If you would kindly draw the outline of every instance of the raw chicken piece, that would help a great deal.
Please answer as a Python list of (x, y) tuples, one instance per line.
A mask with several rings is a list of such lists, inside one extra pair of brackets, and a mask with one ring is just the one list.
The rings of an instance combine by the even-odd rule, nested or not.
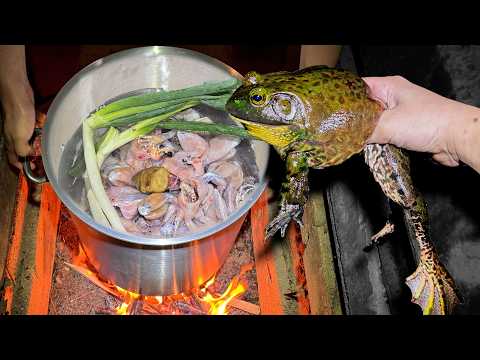
[(200, 207), (201, 211), (197, 213), (196, 221), (206, 226), (210, 226), (215, 224), (219, 220), (217, 217), (214, 202), (214, 192), (215, 188), (211, 184), (207, 184), (199, 195)]
[(216, 188), (213, 192), (214, 203), (216, 214), (218, 219), (223, 221), (227, 219), (229, 212), (226, 205), (224, 200)]
[(207, 172), (202, 176), (202, 180), (207, 183), (211, 183), (215, 185), (220, 192), (221, 193), (223, 193), (224, 189), (227, 187), (227, 183), (225, 179), (221, 176), (215, 173), (211, 172)]
[(146, 219), (141, 216), (139, 216), (135, 221), (136, 226), (143, 232), (141, 233), (146, 233), (150, 232), (150, 227), (151, 227), (150, 223)]
[(183, 151), (178, 151), (173, 157), (165, 159), (162, 165), (165, 168), (172, 174), (178, 177), (182, 181), (192, 179), (195, 175), (195, 171), (194, 167), (190, 165), (191, 161), (190, 157), (187, 153)]
[(178, 139), (183, 150), (187, 153), (193, 158), (197, 158), (207, 153), (208, 149), (208, 145), (207, 141), (200, 136), (194, 133), (182, 132), (178, 132), (177, 135)]
[(233, 187), (236, 190), (242, 185), (243, 181), (243, 171), (240, 165), (236, 162), (219, 161), (211, 164), (208, 168), (208, 172), (216, 174), (225, 179), (229, 186)]
[(124, 186), (121, 187), (113, 186), (107, 190), (107, 194), (112, 202), (112, 205), (119, 208), (123, 217), (129, 220), (133, 219), (137, 214), (137, 208), (138, 206), (146, 196), (132, 187)]
[(168, 193), (154, 193), (144, 198), (142, 202), (138, 206), (138, 211), (145, 219), (150, 220), (159, 219), (165, 215), (168, 209), (168, 205), (174, 201), (174, 196)]
[(177, 176), (170, 174), (168, 183), (168, 187), (169, 191), (175, 191), (180, 189), (180, 180)]
[(104, 161), (101, 167), (101, 173), (104, 178), (107, 177), (110, 172), (116, 169), (128, 166), (126, 163), (119, 158), (114, 156), (108, 156)]
[[(219, 136), (212, 138), (209, 142), (209, 147), (207, 155), (205, 161), (206, 164), (209, 164), (218, 160), (222, 159), (228, 155), (229, 158), (236, 154), (235, 147), (239, 144), (241, 140), (239, 138), (230, 136), (225, 136), (221, 135), (223, 136)], [(233, 151), (233, 155), (229, 153)]]
[(131, 220), (124, 218), (120, 218), (120, 220), (122, 223), (122, 224), (127, 232), (138, 234), (140, 235), (144, 233), (143, 229), (137, 226), (137, 223)]
[(197, 215), (200, 205), (200, 201), (198, 201), (198, 196), (192, 186), (191, 186), (183, 182), (180, 185), (180, 192), (177, 199), (179, 208), (184, 222), (190, 231), (194, 231), (198, 230), (198, 226), (192, 221)]
[(124, 166), (126, 167), (118, 167), (114, 169), (109, 172), (107, 178), (110, 183), (114, 186), (134, 186), (134, 182), (132, 181), (132, 177), (133, 177), (135, 173), (134, 169), (129, 166)]
[(137, 139), (131, 142), (127, 154), (126, 152), (125, 161), (129, 166), (133, 168), (135, 173), (139, 172), (145, 168), (145, 162), (149, 157), (149, 156), (145, 149), (142, 148)]
[(146, 136), (141, 137), (138, 142), (142, 148), (146, 153), (150, 159), (155, 160), (159, 160), (163, 158), (167, 153), (173, 153), (176, 149), (173, 144), (167, 141), (175, 136), (176, 132), (172, 131), (164, 133), (160, 132), (157, 130), (154, 134)]

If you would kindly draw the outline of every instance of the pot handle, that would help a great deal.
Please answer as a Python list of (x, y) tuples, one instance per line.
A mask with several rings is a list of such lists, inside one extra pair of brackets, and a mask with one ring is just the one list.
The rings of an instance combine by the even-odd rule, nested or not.
[[(25, 157), (23, 163), (23, 169), (26, 177), (32, 182), (36, 184), (42, 184), (48, 182), (48, 180), (46, 176), (38, 176), (34, 174), (30, 166), (30, 161), (29, 163), (28, 157)], [(31, 140), (30, 139), (30, 144), (32, 144), (37, 136), (41, 134), (41, 128), (34, 128), (34, 133)]]

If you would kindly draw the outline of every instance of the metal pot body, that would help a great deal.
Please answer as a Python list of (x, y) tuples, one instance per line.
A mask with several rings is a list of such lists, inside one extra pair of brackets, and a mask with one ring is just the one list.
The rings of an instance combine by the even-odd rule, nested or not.
[(233, 245), (247, 213), (266, 187), (263, 179), (268, 159), (268, 145), (258, 141), (252, 141), (249, 148), (253, 150), (258, 171), (259, 183), (242, 205), (223, 222), (205, 230), (179, 237), (167, 238), (143, 237), (113, 230), (96, 223), (88, 212), (84, 198), (80, 196), (78, 184), (73, 186), (66, 180), (66, 170), (73, 156), (70, 152), (79, 147), (71, 146), (72, 141), (80, 142), (80, 125), (90, 112), (111, 99), (141, 89), (162, 88), (166, 90), (178, 89), (211, 81), (221, 81), (233, 76), (242, 78), (235, 70), (216, 60), (200, 53), (178, 48), (154, 46), (123, 51), (99, 60), (82, 70), (65, 85), (54, 100), (48, 111), (42, 139), (42, 157), (48, 179), (56, 193), (71, 213), (79, 233), (80, 241), (90, 261), (102, 277), (127, 290), (146, 295), (167, 295), (190, 291), (205, 282), (219, 270)]
[(219, 232), (204, 238), (179, 245), (163, 246), (152, 246), (126, 243), (97, 231), (73, 215), (74, 222), (78, 231), (82, 247), (89, 260), (102, 277), (127, 290), (140, 294), (153, 296), (186, 293), (196, 288), (212, 277), (220, 268), (228, 255), (234, 243), (245, 218), (245, 214), (234, 223)]

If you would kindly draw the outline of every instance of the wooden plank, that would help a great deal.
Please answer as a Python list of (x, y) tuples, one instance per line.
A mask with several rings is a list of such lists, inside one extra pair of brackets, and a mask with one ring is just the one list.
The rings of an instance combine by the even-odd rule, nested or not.
[(10, 168), (5, 151), (3, 151), (4, 147), (4, 139), (0, 132), (0, 194), (3, 194), (0, 197), (0, 221), (0, 283), (3, 278), (7, 254), (8, 252), (10, 236), (13, 229), (13, 224), (12, 220), (14, 216), (16, 199), (15, 194), (18, 187), (18, 175), (12, 170)]
[(342, 314), (340, 295), (335, 271), (335, 267), (329, 234), (323, 193), (319, 191), (317, 192), (312, 192), (306, 205), (303, 218), (304, 224), (301, 233), (304, 240), (305, 246), (303, 253), (303, 263), (305, 274), (306, 282), (308, 286), (308, 298), (310, 305), (311, 314), (320, 314), (324, 315), (335, 314)]
[(14, 292), (14, 288), (17, 276), (17, 270), (20, 257), (22, 242), (25, 213), (28, 201), (28, 184), (25, 177), (22, 173), (19, 177), (17, 190), (14, 216), (12, 217), (13, 229), (9, 241), (9, 246), (5, 265), (4, 278), (4, 292), (0, 301), (0, 303), (4, 303), (2, 313), (10, 314), (12, 310)]
[(271, 252), (266, 251), (267, 243), (264, 234), (269, 218), (267, 195), (265, 190), (251, 210), (251, 215), (252, 237), (258, 288), (260, 310), (262, 315), (266, 315), (283, 314), (282, 299), (278, 282), (278, 277), (275, 264), (275, 259)]
[(42, 185), (40, 210), (38, 222), (35, 249), (35, 262), (31, 285), (31, 291), (27, 310), (27, 314), (42, 315), (48, 314), (48, 309), (53, 270), (54, 267), (56, 238), (60, 216), (61, 203), (53, 190), (49, 184)]
[(229, 304), (229, 306), (230, 306), (243, 311), (249, 313), (253, 315), (260, 315), (261, 311), (259, 306), (255, 304), (248, 302), (244, 300), (233, 298)]
[(298, 315), (306, 315), (310, 314), (310, 305), (308, 297), (308, 290), (303, 258), (305, 247), (297, 223), (291, 222), (287, 231), (287, 236), (290, 246), (292, 266), (296, 281), (296, 292), (295, 296), (298, 304)]

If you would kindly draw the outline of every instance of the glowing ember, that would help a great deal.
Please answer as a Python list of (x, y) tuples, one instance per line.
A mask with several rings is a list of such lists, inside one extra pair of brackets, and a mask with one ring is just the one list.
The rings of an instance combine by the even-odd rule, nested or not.
[(247, 282), (239, 280), (243, 274), (253, 268), (253, 263), (242, 266), (239, 274), (232, 279), (224, 292), (220, 295), (216, 294), (208, 289), (215, 283), (215, 275), (210, 279), (195, 293), (189, 296), (185, 294), (181, 294), (168, 296), (144, 296), (124, 289), (100, 278), (98, 274), (94, 271), (85, 254), (80, 247), (79, 254), (73, 258), (73, 264), (68, 265), (85, 276), (91, 281), (114, 296), (122, 300), (122, 304), (115, 309), (115, 313), (119, 315), (128, 315), (141, 313), (154, 314), (190, 314), (226, 315), (230, 312), (228, 309), (233, 300), (237, 298), (247, 290), (248, 286)]

